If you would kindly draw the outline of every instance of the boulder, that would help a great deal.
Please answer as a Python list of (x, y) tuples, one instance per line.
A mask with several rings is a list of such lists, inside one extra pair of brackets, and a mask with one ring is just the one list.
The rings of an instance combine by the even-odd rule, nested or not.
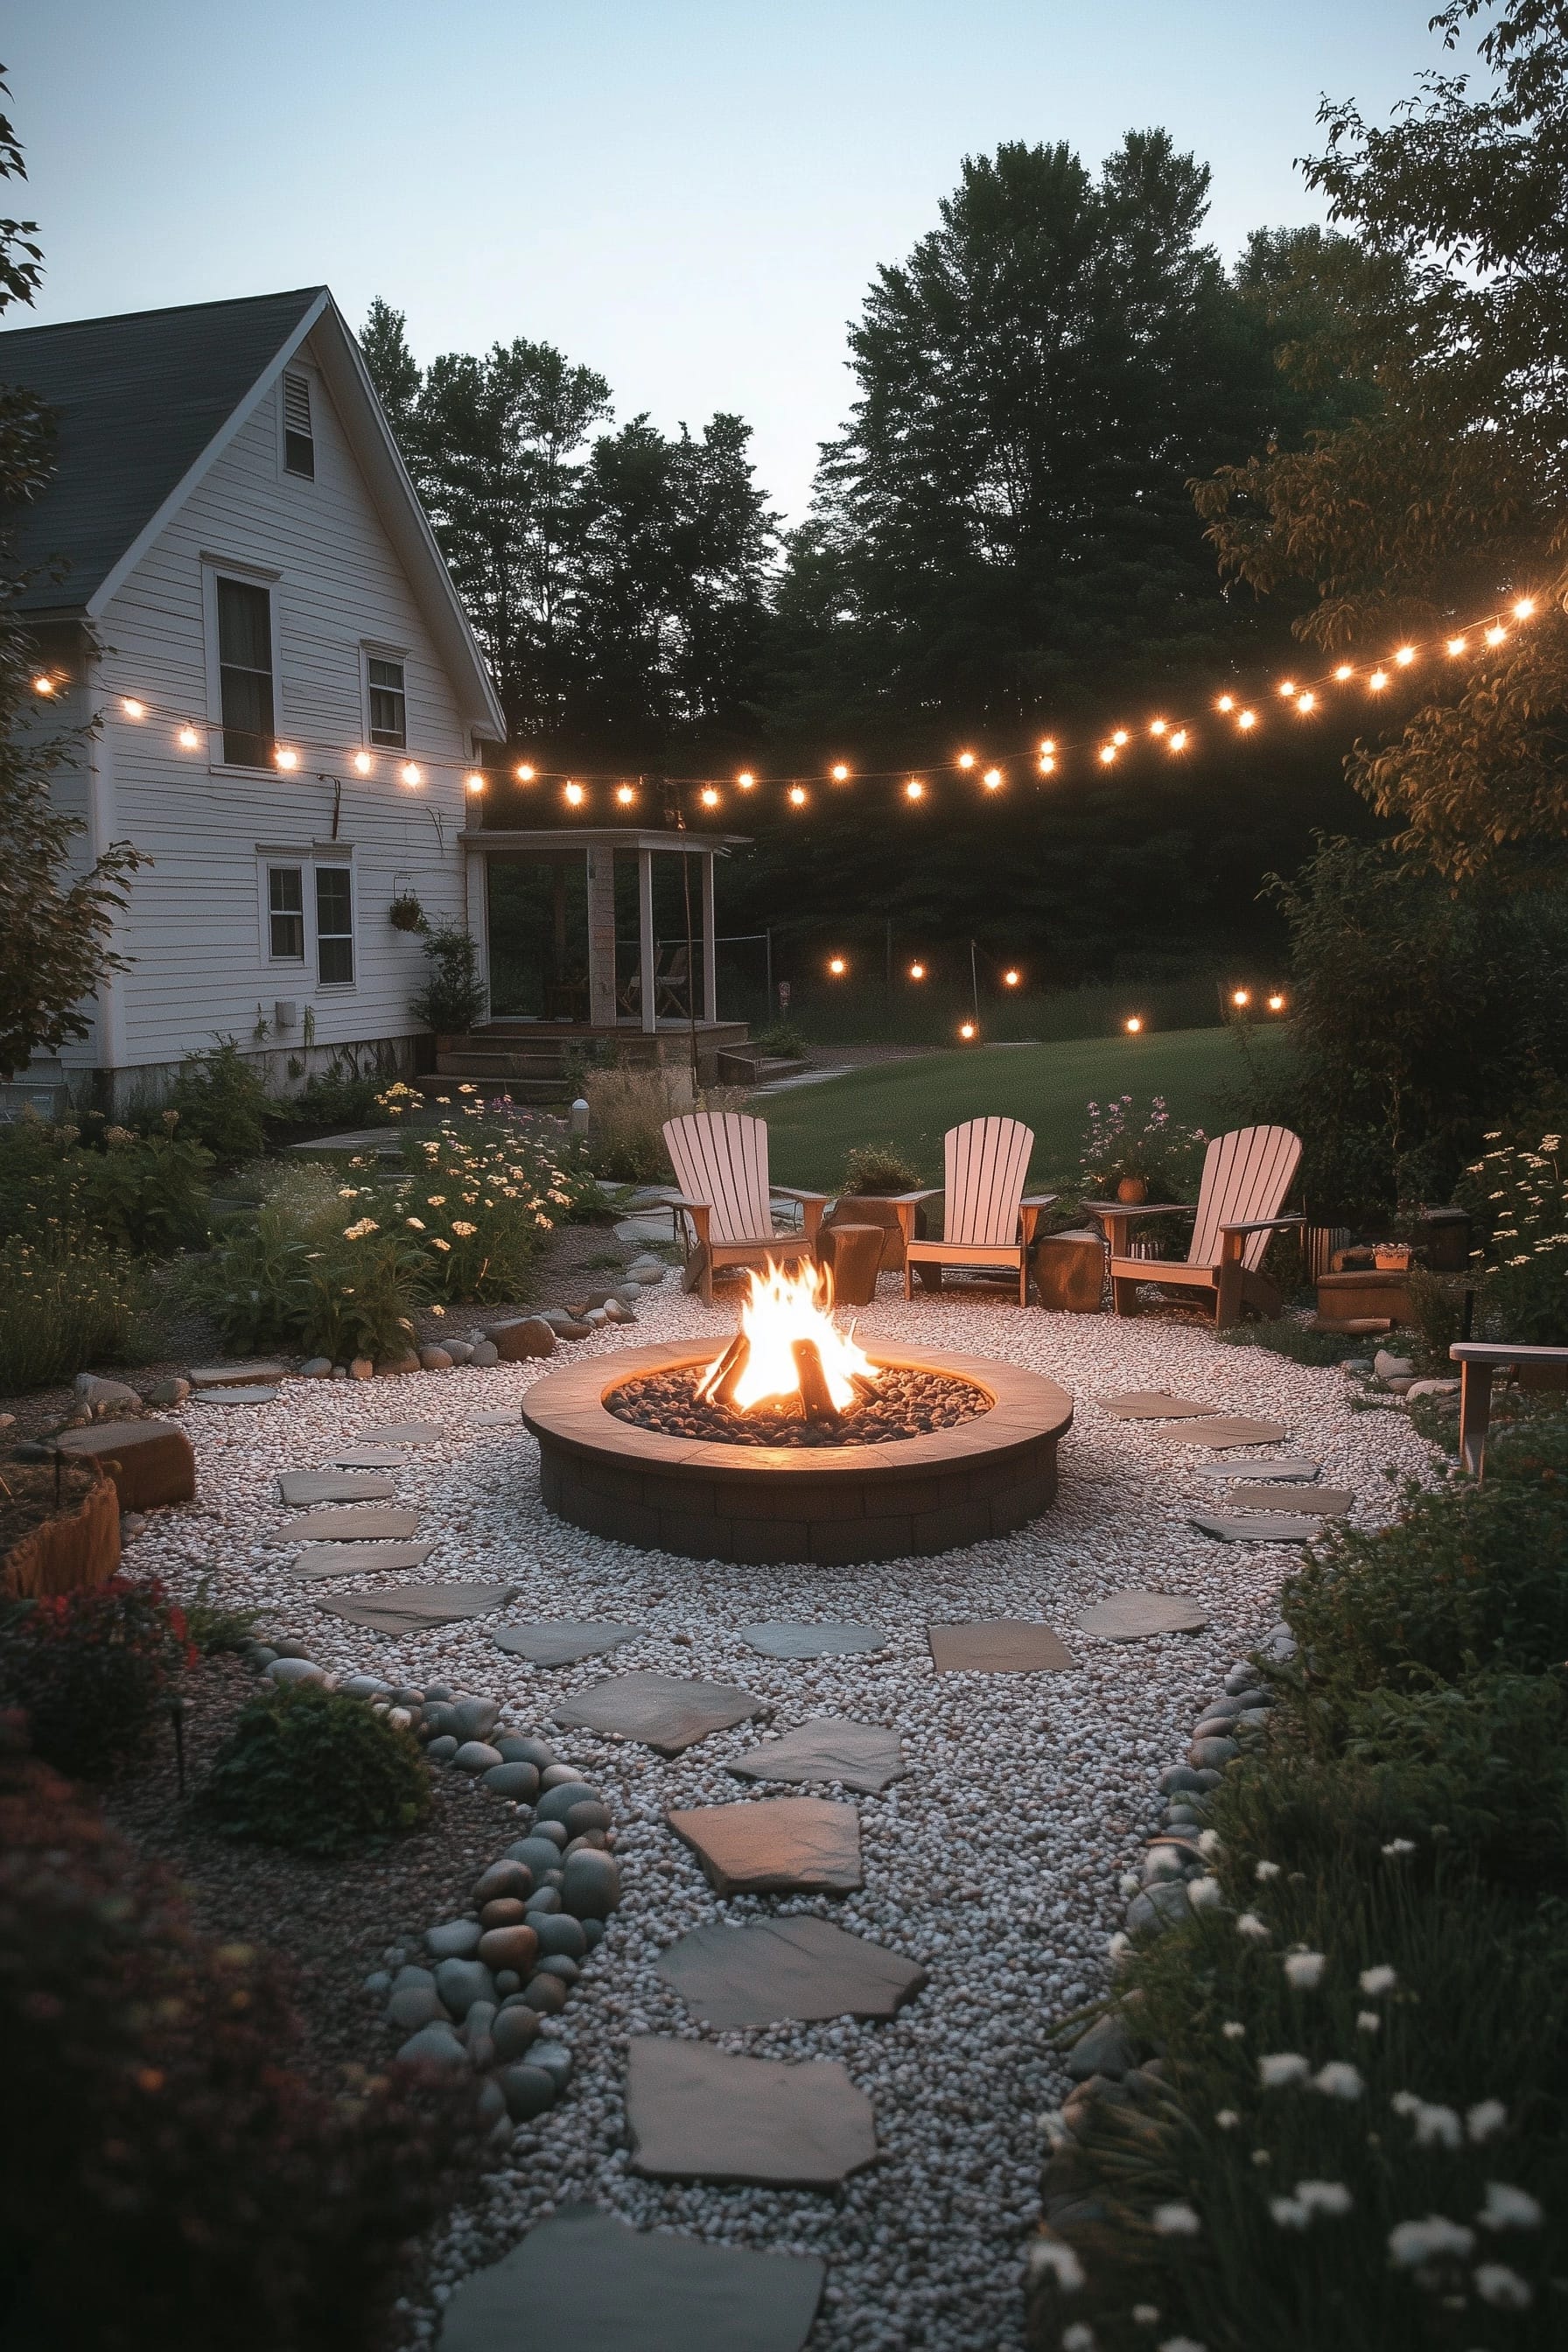
[(541, 1316), (508, 1318), (489, 1327), (485, 1335), (502, 1361), (518, 1361), (551, 1356), (556, 1345), (556, 1334), (550, 1322)]
[(192, 1393), (190, 1382), (180, 1376), (169, 1376), (153, 1384), (147, 1391), (146, 1402), (157, 1406), (173, 1406), (185, 1402)]
[(316, 1356), (306, 1360), (300, 1369), (300, 1377), (314, 1380), (330, 1380), (333, 1373), (333, 1366), (331, 1359), (321, 1356)]
[(447, 1370), (453, 1368), (454, 1359), (446, 1348), (432, 1344), (422, 1346), (418, 1353), (418, 1364), (421, 1369), (432, 1371)]
[(61, 1451), (71, 1456), (97, 1460), (113, 1483), (121, 1510), (141, 1510), (194, 1499), (195, 1489), (195, 1451), (183, 1427), (168, 1421), (102, 1421), (87, 1429), (64, 1433), (58, 1442)]
[(127, 1384), (88, 1372), (77, 1374), (74, 1385), (77, 1395), (94, 1411), (105, 1408), (140, 1407), (142, 1401), (140, 1393)]
[(473, 1366), (487, 1368), (500, 1362), (500, 1353), (493, 1341), (487, 1339), (474, 1343), (469, 1361)]

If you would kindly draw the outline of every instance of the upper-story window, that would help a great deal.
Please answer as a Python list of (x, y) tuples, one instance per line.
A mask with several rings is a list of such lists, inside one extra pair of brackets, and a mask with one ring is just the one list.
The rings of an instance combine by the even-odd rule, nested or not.
[(372, 744), (390, 748), (404, 748), (406, 743), (406, 719), (404, 663), (374, 656), (366, 656), (369, 737)]
[(287, 473), (311, 480), (316, 476), (310, 381), (305, 376), (285, 373), (283, 380), (284, 468)]
[(275, 740), (275, 719), (271, 601), (269, 590), (249, 583), (219, 576), (216, 583), (224, 763), (258, 768), (270, 763)]

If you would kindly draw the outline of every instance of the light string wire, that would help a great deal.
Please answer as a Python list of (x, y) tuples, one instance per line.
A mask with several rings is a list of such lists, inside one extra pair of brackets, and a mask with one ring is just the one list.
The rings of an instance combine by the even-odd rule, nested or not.
[[(1405, 641), (1384, 657), (1354, 663), (1343, 660), (1312, 677), (1283, 676), (1252, 699), (1228, 688), (1216, 696), (1202, 724), (1217, 716), (1232, 737), (1252, 740), (1264, 724), (1262, 711), (1284, 702), (1299, 719), (1309, 720), (1328, 709), (1332, 690), (1360, 684), (1375, 698), (1409, 675), (1423, 659), (1458, 660), (1481, 649), (1495, 655), (1540, 609), (1536, 599), (1526, 594), (1436, 638)], [(362, 778), (374, 773), (378, 758), (393, 763), (403, 784), (416, 790), (426, 782), (426, 772), (463, 771), (467, 791), (476, 796), (485, 792), (492, 776), (525, 785), (557, 785), (567, 808), (585, 809), (595, 788), (610, 790), (614, 805), (627, 811), (645, 800), (646, 784), (622, 772), (540, 768), (524, 760), (504, 771), (439, 755), (416, 760), (403, 748), (329, 741), (296, 734), (273, 740), (271, 766), (289, 774), (320, 758), (348, 762)], [(856, 769), (838, 760), (817, 771), (763, 775), (747, 767), (721, 783), (713, 773), (664, 776), (667, 788), (693, 795), (697, 805), (710, 812), (723, 805), (727, 794), (782, 793), (787, 807), (810, 807), (815, 788), (898, 781), (906, 803), (916, 807), (930, 797), (929, 777), (950, 776), (978, 782), (987, 795), (1000, 794), (1011, 781), (1007, 766), (968, 750), (917, 767)], [(1068, 759), (1083, 754), (1101, 772), (1113, 768), (1130, 752), (1149, 743), (1178, 759), (1197, 745), (1198, 718), (1158, 716), (1074, 740), (1047, 735), (1013, 761), (1046, 780), (1061, 774)], [(137, 726), (154, 719), (174, 727), (176, 748), (196, 753), (222, 733), (248, 732), (147, 696), (116, 693), (109, 697), (110, 714)], [(58, 669), (39, 668), (31, 680), (34, 696), (46, 704), (65, 690), (69, 677)]]

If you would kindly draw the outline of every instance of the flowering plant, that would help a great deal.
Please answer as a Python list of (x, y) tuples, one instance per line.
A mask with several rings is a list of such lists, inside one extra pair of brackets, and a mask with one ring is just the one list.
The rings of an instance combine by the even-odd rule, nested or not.
[(77, 1776), (100, 1774), (147, 1744), (157, 1715), (182, 1673), (197, 1660), (183, 1612), (156, 1580), (141, 1585), (117, 1574), (101, 1587), (38, 1599), (19, 1609), (5, 1628), (4, 1678), (10, 1696), (26, 1708), (32, 1746), (47, 1760)]
[(1089, 1103), (1089, 1122), (1079, 1150), (1084, 1193), (1103, 1195), (1125, 1177), (1142, 1178), (1152, 1197), (1179, 1201), (1194, 1187), (1206, 1139), (1202, 1130), (1173, 1121), (1163, 1097), (1152, 1097), (1147, 1112), (1141, 1118), (1133, 1097), (1130, 1094), (1103, 1105)]
[(1501, 1338), (1514, 1342), (1552, 1344), (1568, 1341), (1568, 1174), (1562, 1135), (1548, 1132), (1534, 1148), (1505, 1141), (1498, 1130), (1482, 1139), (1493, 1148), (1466, 1170), (1458, 1193), (1484, 1238), (1474, 1254), (1475, 1265), (1486, 1276), (1489, 1314)]
[[(404, 1176), (393, 1189), (391, 1213), (425, 1255), (425, 1294), (441, 1300), (510, 1301), (521, 1296), (541, 1241), (572, 1201), (566, 1180), (547, 1141), (510, 1122), (504, 1127), (490, 1120), (476, 1090), (463, 1086), (443, 1107), (458, 1110), (430, 1129), (409, 1129), (403, 1137)], [(383, 1100), (392, 1109), (399, 1098), (391, 1091)]]

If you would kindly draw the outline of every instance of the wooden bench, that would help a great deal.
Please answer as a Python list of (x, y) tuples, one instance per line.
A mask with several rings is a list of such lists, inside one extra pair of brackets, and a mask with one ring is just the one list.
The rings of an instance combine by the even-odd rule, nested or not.
[(1483, 1475), (1485, 1443), (1489, 1418), (1493, 1370), (1534, 1366), (1568, 1368), (1568, 1347), (1464, 1341), (1452, 1343), (1449, 1357), (1460, 1366), (1459, 1457), (1462, 1466), (1479, 1480)]

